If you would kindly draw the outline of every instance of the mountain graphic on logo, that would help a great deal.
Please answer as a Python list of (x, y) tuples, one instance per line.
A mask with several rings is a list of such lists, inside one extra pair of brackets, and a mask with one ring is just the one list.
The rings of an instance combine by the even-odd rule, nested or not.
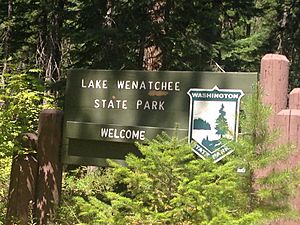
[(206, 130), (211, 130), (211, 125), (206, 121), (200, 118), (196, 119), (194, 119), (194, 124), (193, 128), (195, 129)]

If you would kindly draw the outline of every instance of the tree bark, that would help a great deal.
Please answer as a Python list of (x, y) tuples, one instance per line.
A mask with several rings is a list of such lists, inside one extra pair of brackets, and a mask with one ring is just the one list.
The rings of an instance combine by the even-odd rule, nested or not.
[(12, 33), (11, 21), (13, 14), (13, 0), (8, 0), (7, 17), (8, 22), (9, 20), (8, 26), (6, 30), (5, 38), (4, 51), (4, 55), (6, 61), (9, 56), (10, 52), (10, 44)]
[(51, 220), (54, 215), (60, 199), (62, 176), (62, 167), (60, 159), (62, 140), (63, 112), (56, 110), (44, 110), (40, 115), (39, 125), (38, 146), (37, 154), (38, 162), (38, 173), (36, 189), (36, 213), (35, 211), (37, 225), (48, 224)]
[[(143, 69), (149, 71), (156, 71), (163, 67), (163, 53), (162, 48), (156, 43), (158, 36), (157, 38), (154, 34), (150, 34), (146, 39), (143, 51)], [(165, 33), (164, 29), (162, 25), (165, 19), (165, 13), (164, 8), (166, 5), (166, 1), (164, 0), (160, 0), (156, 2), (155, 1), (154, 5), (150, 6), (148, 12), (151, 22), (160, 25), (160, 31), (157, 33)]]
[(61, 64), (62, 60), (61, 41), (61, 29), (63, 25), (63, 18), (64, 0), (57, 0), (55, 1), (45, 1), (44, 4), (45, 5), (42, 10), (40, 22), (41, 26), (38, 43), (37, 50), (37, 65), (43, 68), (45, 72), (45, 79), (50, 82), (60, 80), (61, 76)]
[[(32, 223), (33, 215), (33, 209), (35, 205), (36, 186), (37, 172), (38, 166), (36, 154), (15, 154), (12, 161), (11, 173), (10, 180), (7, 211), (5, 224), (8, 225), (14, 224), (25, 225)], [(17, 138), (20, 140), (18, 140), (21, 145), (33, 151), (37, 149), (37, 135), (33, 133), (26, 133)]]
[[(6, 31), (4, 35), (4, 64), (2, 72), (2, 76), (6, 71), (7, 67), (7, 61), (9, 57), (10, 53), (10, 44), (12, 36), (12, 31), (11, 22), (13, 14), (13, 0), (8, 0), (7, 13), (7, 17), (8, 25), (6, 29)], [(5, 77), (1, 76), (1, 84), (4, 84), (4, 78)]]

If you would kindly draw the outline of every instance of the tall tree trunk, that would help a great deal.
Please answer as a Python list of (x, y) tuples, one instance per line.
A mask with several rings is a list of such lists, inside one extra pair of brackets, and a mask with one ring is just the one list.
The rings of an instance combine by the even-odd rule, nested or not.
[(112, 13), (113, 1), (111, 0), (107, 0), (106, 5), (106, 11), (104, 26), (106, 26), (111, 27), (112, 25), (112, 21), (113, 21), (112, 17)]
[(10, 43), (12, 34), (11, 19), (12, 21), (13, 11), (13, 0), (8, 0), (7, 17), (8, 25), (6, 29), (5, 39), (4, 46), (4, 55), (6, 61), (9, 56), (10, 52)]
[[(162, 49), (156, 42), (157, 37), (153, 34), (151, 34), (146, 38), (145, 45), (143, 51), (143, 69), (145, 70), (152, 71), (156, 71), (160, 69), (163, 65), (163, 53)], [(160, 25), (160, 31), (156, 33), (165, 33), (164, 29), (162, 25), (165, 19), (165, 15), (164, 8), (166, 4), (166, 0), (159, 0), (151, 6), (150, 7), (148, 11), (148, 14), (152, 23), (156, 23), (156, 24)]]
[(11, 22), (13, 14), (13, 0), (8, 0), (7, 11), (7, 19), (8, 23), (5, 34), (4, 39), (4, 64), (2, 72), (1, 80), (1, 84), (4, 84), (4, 79), (3, 75), (6, 71), (7, 67), (7, 61), (9, 57), (10, 53), (10, 45), (12, 34), (12, 29)]
[(37, 50), (37, 65), (43, 68), (45, 72), (45, 79), (49, 81), (58, 81), (61, 77), (61, 63), (62, 59), (61, 46), (61, 30), (63, 23), (63, 18), (64, 0), (50, 1), (48, 0), (44, 2), (44, 6), (42, 10), (41, 21), (41, 26), (38, 43)]

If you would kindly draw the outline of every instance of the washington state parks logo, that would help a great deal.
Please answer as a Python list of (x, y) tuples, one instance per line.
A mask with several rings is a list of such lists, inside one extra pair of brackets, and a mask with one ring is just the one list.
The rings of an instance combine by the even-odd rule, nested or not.
[(238, 123), (240, 99), (244, 94), (242, 90), (226, 89), (220, 89), (216, 86), (212, 89), (191, 89), (187, 92), (190, 98), (189, 133), (189, 140), (197, 142), (193, 150), (193, 151), (203, 159), (211, 158), (216, 162), (232, 152), (232, 150), (225, 145), (223, 140), (232, 140), (236, 139), (238, 132)]

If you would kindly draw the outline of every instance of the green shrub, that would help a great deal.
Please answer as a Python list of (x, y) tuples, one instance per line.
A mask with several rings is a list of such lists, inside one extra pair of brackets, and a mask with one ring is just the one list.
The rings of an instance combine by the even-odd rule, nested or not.
[[(81, 177), (77, 175), (65, 178), (65, 197), (62, 212), (69, 210), (73, 224), (150, 225), (168, 224), (177, 225), (186, 225), (190, 224), (205, 225), (242, 225), (261, 224), (278, 217), (290, 216), (292, 211), (288, 200), (295, 189), (299, 179), (297, 171), (275, 171), (264, 177), (258, 178), (254, 175), (256, 170), (287, 156), (287, 152), (291, 151), (291, 146), (282, 146), (276, 147), (273, 143), (276, 135), (268, 130), (267, 121), (270, 109), (261, 103), (261, 93), (259, 89), (255, 94), (244, 100), (243, 108), (244, 113), (241, 119), (241, 127), (242, 133), (236, 142), (226, 143), (235, 151), (217, 163), (207, 160), (200, 160), (192, 151), (192, 146), (183, 140), (163, 134), (145, 144), (137, 144), (142, 156), (141, 158), (130, 153), (126, 158), (126, 167), (111, 162), (113, 169), (101, 176), (88, 175)], [(104, 184), (106, 188), (98, 189)]]
[(93, 170), (89, 171), (89, 167), (81, 167), (78, 169), (64, 173), (63, 182), (62, 206), (58, 209), (58, 213), (55, 220), (57, 224), (105, 224), (105, 221), (109, 221), (111, 216), (111, 212), (109, 208), (105, 209), (107, 198), (104, 196), (106, 192), (113, 191), (116, 183), (115, 178), (112, 174), (112, 170), (110, 169), (93, 168)]
[(52, 103), (53, 101), (51, 97), (45, 94), (45, 89), (42, 82), (39, 78), (39, 74), (34, 69), (26, 72), (11, 71), (11, 73), (7, 73), (3, 75), (5, 83), (0, 87), (0, 100), (5, 103), (0, 110), (0, 157), (11, 155), (14, 153), (20, 153), (24, 150), (27, 151), (18, 143), (18, 138), (22, 133), (33, 132), (33, 133), (37, 132), (39, 114), (43, 108), (53, 107)]

